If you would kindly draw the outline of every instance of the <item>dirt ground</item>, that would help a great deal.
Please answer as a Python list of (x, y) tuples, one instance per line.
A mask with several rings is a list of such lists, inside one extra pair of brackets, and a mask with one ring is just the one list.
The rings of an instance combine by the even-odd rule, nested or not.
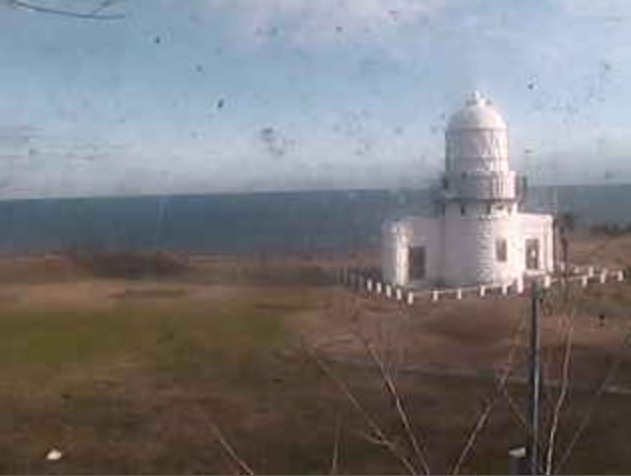
[[(237, 459), (257, 473), (395, 473), (422, 472), (507, 473), (509, 448), (525, 443), (527, 322), (529, 303), (525, 298), (494, 298), (419, 304), (410, 308), (352, 293), (333, 284), (329, 271), (344, 257), (263, 257), (251, 260), (222, 257), (186, 257), (187, 269), (173, 276), (111, 277), (101, 275), (62, 255), (4, 258), (0, 266), (0, 473), (209, 473), (246, 472)], [(629, 473), (631, 458), (627, 448), (631, 415), (631, 351), (622, 345), (631, 328), (631, 289), (627, 283), (573, 290), (567, 303), (559, 293), (548, 296), (543, 307), (542, 328), (544, 377), (542, 450), (545, 456), (554, 410), (563, 386), (563, 362), (570, 342), (568, 394), (560, 412), (553, 456), (554, 469), (564, 473)], [(631, 266), (631, 237), (579, 237), (572, 243), (574, 261)], [(410, 425), (406, 428), (378, 365), (388, 370)], [(46, 454), (54, 448), (64, 454), (59, 461), (46, 461)], [(511, 368), (505, 387), (497, 386), (505, 368)], [(375, 427), (379, 428), (386, 441), (376, 441)], [(475, 437), (473, 429), (487, 416)], [(410, 434), (421, 450), (415, 451)], [(471, 437), (471, 451), (464, 452)]]

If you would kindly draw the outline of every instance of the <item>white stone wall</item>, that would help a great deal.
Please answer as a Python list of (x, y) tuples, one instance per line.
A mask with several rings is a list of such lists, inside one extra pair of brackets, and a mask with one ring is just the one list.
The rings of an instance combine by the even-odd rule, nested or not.
[(407, 261), (403, 262), (402, 257), (402, 250), (408, 247), (408, 237), (412, 232), (403, 223), (399, 222), (386, 222), (382, 228), (382, 269), (383, 279), (387, 282), (404, 286), (408, 284), (407, 273), (406, 271)]
[[(385, 281), (396, 285), (428, 287), (435, 286), (457, 287), (484, 284), (511, 284), (526, 274), (534, 275), (552, 272), (554, 267), (554, 240), (551, 215), (517, 214), (511, 206), (495, 209), (489, 215), (485, 203), (468, 203), (463, 216), (459, 204), (448, 204), (444, 218), (408, 217), (400, 221), (387, 223), (383, 229), (382, 266)], [(408, 251), (411, 246), (424, 246), (426, 250), (426, 279), (422, 282), (410, 282)], [(526, 271), (526, 239), (537, 238), (540, 243), (540, 269), (536, 271)], [(496, 242), (499, 238), (507, 241), (507, 262), (497, 261)]]
[[(499, 210), (493, 210), (489, 215), (485, 204), (470, 203), (466, 205), (465, 214), (461, 213), (460, 205), (454, 203), (447, 207), (445, 218), (445, 243), (443, 251), (444, 257), (442, 276), (442, 284), (450, 287), (483, 284), (510, 284), (522, 274), (523, 268), (515, 244), (518, 240), (520, 227), (519, 214), (511, 213), (509, 207)], [(507, 243), (507, 261), (502, 262), (497, 261), (496, 244), (497, 239), (505, 239)]]
[[(550, 273), (554, 271), (554, 238), (553, 219), (552, 215), (540, 214), (532, 214), (520, 213), (520, 218), (521, 224), (520, 229), (522, 250), (521, 254), (523, 261), (523, 269), (528, 274), (537, 274)], [(526, 240), (534, 237), (540, 241), (540, 271), (530, 272), (526, 270), (525, 244)]]
[[(421, 286), (437, 283), (441, 275), (442, 263), (442, 220), (433, 218), (417, 217), (408, 217), (398, 221), (386, 223), (383, 228), (382, 265), (383, 277), (385, 281), (394, 284), (404, 286), (410, 285)], [(426, 263), (426, 279), (421, 282), (410, 282), (409, 269), (409, 248), (418, 246), (425, 247)]]

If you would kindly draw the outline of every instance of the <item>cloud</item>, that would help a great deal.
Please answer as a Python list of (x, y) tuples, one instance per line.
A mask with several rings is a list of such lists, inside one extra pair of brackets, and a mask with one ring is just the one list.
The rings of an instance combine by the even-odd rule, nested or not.
[(321, 42), (331, 42), (343, 35), (355, 37), (359, 34), (373, 33), (377, 34), (411, 24), (443, 9), (449, 0), (205, 0), (212, 12), (218, 12), (230, 19), (229, 26), (236, 27), (236, 31), (247, 39), (262, 42), (281, 35), (292, 42), (303, 43), (316, 41)]

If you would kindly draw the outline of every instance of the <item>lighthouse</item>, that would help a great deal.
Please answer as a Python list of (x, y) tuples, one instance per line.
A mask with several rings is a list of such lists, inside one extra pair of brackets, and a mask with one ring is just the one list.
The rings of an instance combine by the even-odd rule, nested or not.
[(476, 91), (466, 101), (463, 107), (451, 116), (445, 134), (445, 170), (434, 198), (433, 214), (429, 215), (407, 216), (383, 225), (382, 265), (384, 279), (396, 285), (410, 287), (458, 287), (484, 285), (508, 285), (530, 276), (544, 275), (553, 271), (553, 216), (545, 214), (523, 213), (520, 208), (526, 188), (524, 179), (511, 169), (509, 157), (509, 133), (507, 124), (491, 101)]

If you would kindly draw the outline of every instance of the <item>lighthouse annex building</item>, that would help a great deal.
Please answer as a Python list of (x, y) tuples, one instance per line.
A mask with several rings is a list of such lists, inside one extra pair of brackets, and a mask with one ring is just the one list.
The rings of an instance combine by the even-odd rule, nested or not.
[(385, 281), (404, 287), (460, 287), (482, 285), (509, 285), (527, 277), (542, 275), (553, 272), (554, 256), (553, 216), (544, 214), (521, 213), (519, 208), (525, 189), (525, 182), (510, 168), (507, 125), (491, 102), (478, 93), (473, 93), (464, 107), (451, 117), (445, 134), (446, 142), (445, 171), (435, 200), (432, 216), (409, 216), (383, 225), (382, 271)]

